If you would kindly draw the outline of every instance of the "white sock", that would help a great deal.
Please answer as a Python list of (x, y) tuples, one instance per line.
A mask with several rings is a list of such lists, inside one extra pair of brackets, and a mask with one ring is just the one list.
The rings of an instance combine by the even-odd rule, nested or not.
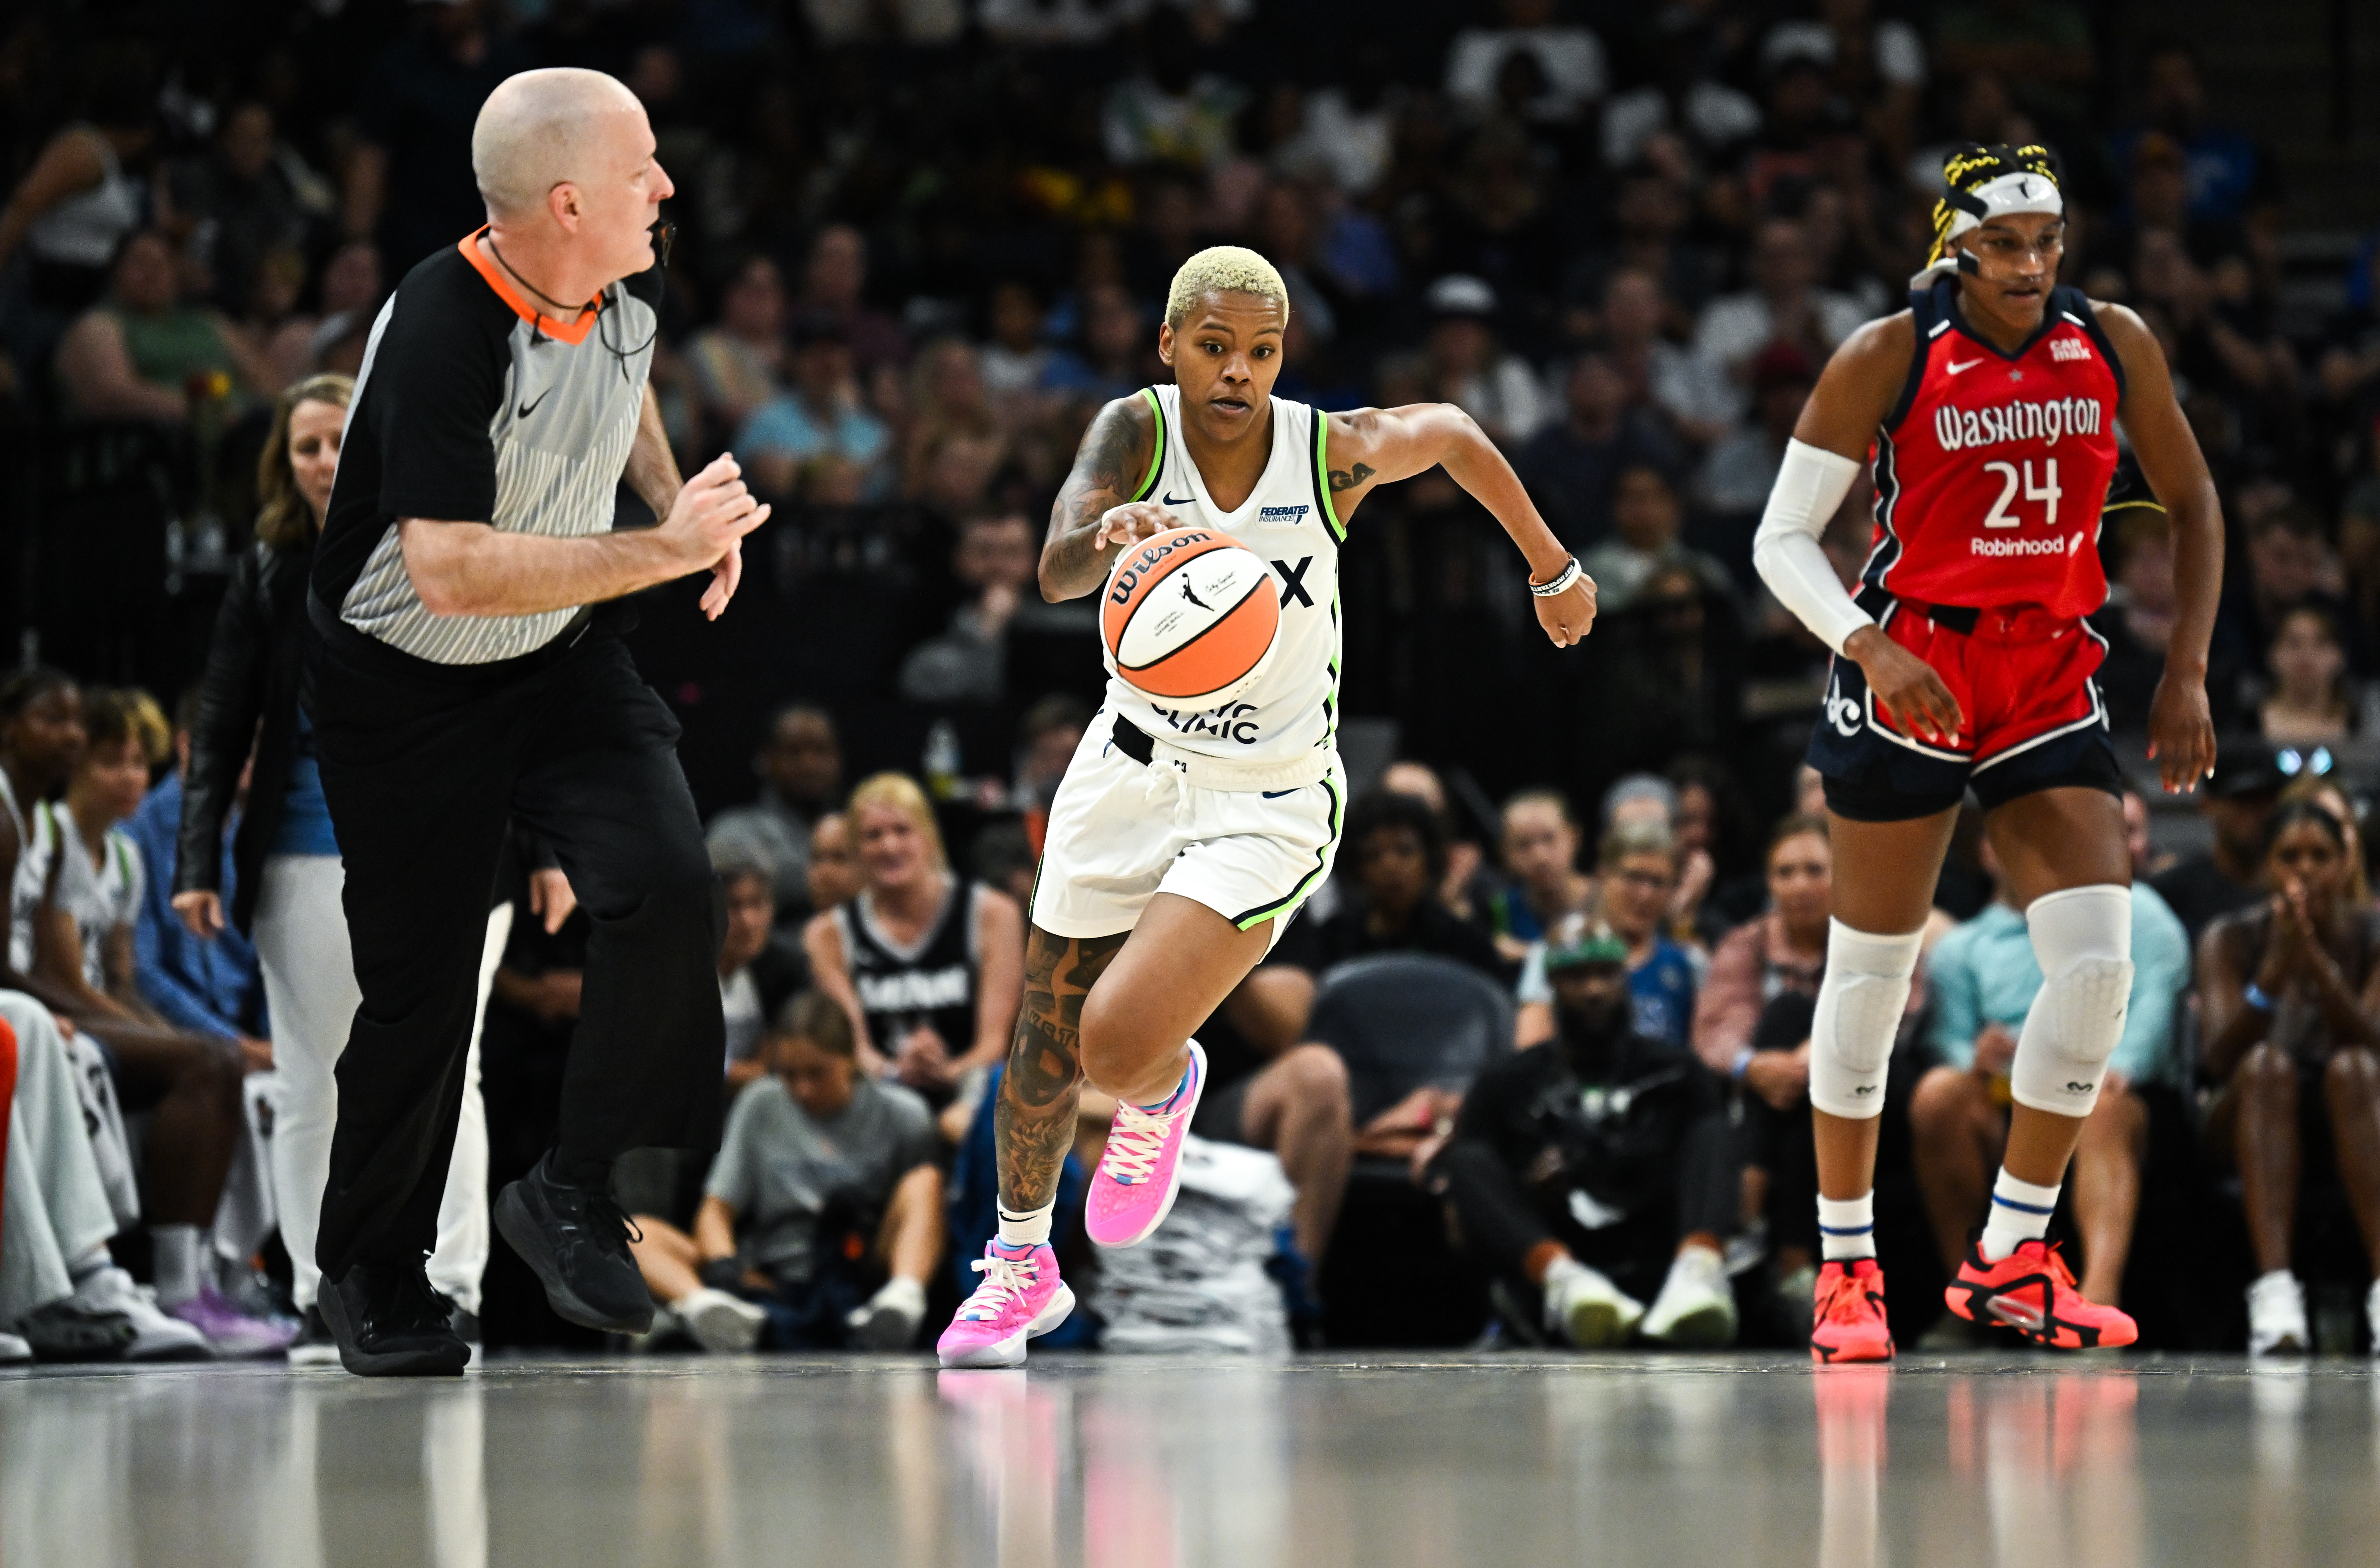
[(114, 1261), (106, 1245), (102, 1243), (68, 1263), (67, 1270), (71, 1282), (79, 1288), (99, 1271), (114, 1266)]
[(2062, 1186), (2035, 1185), (2017, 1179), (2002, 1168), (1995, 1184), (1990, 1212), (1981, 1237), (1980, 1251), (1985, 1262), (1998, 1262), (2013, 1253), (2023, 1242), (2044, 1238)]
[(154, 1282), (159, 1304), (169, 1307), (192, 1299), (200, 1293), (204, 1277), (202, 1272), (204, 1254), (199, 1227), (189, 1224), (163, 1224), (151, 1227)]
[(1847, 1261), (1875, 1258), (1874, 1223), (1874, 1195), (1872, 1190), (1854, 1198), (1840, 1200), (1817, 1197), (1817, 1222), (1821, 1236), (1823, 1261)]
[(901, 1277), (893, 1277), (871, 1297), (870, 1306), (897, 1312), (912, 1322), (923, 1318), (927, 1304), (922, 1285), (917, 1281)]
[(1026, 1249), (1047, 1244), (1050, 1236), (1055, 1207), (1054, 1196), (1050, 1203), (1036, 1209), (1021, 1212), (1010, 1210), (1003, 1205), (998, 1207), (998, 1241), (1001, 1246), (1013, 1249)]

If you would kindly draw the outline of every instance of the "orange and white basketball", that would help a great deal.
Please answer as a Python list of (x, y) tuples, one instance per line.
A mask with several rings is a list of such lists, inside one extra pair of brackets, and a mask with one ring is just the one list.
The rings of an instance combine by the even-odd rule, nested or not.
[(1109, 579), (1101, 605), (1102, 632), (1111, 667), (1125, 681), (1153, 699), (1208, 708), (1229, 701), (1252, 686), (1270, 663), (1280, 623), (1279, 589), (1264, 561), (1230, 535), (1210, 529), (1179, 528), (1156, 534), (1123, 551)]

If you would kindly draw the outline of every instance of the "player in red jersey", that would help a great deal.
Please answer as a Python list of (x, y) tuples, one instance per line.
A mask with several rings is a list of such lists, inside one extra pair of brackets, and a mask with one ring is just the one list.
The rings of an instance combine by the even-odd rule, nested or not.
[[(2135, 1327), (2120, 1310), (2084, 1300), (2045, 1232), (2069, 1162), (2122, 1028), (2131, 980), (2129, 868), (2117, 767), (2094, 676), (2106, 650), (2083, 618), (2107, 593), (2095, 542), (2121, 420), (2145, 481), (2173, 520), (2179, 618), (2149, 721), (2149, 751), (2169, 793), (2192, 790), (2215, 760), (2204, 675), (2220, 583), (2221, 520), (2213, 481), (2176, 400), (2159, 346), (2134, 312), (2058, 286), (2064, 209), (2050, 155), (2041, 147), (1967, 146), (1949, 158), (1930, 265), (1912, 280), (1911, 308), (1854, 333), (1834, 355), (1801, 417), (1754, 549), (1771, 590), (1837, 652), (1809, 759), (1824, 777), (1837, 864), (1828, 965), (1815, 1015), (1810, 1065), (1825, 1253), (1811, 1344), (1818, 1361), (1882, 1360), (1893, 1354), (1873, 1243), (1872, 1177), (1888, 1060), (1909, 992), (1923, 927), (1963, 795), (1973, 788), (2045, 977), (2009, 1069), (2015, 1105), (1988, 1220), (1948, 1294), (1952, 1311), (2061, 1349), (2131, 1343)], [(1854, 599), (1819, 550), (1818, 536), (1869, 457), (1875, 468), (1875, 546)]]

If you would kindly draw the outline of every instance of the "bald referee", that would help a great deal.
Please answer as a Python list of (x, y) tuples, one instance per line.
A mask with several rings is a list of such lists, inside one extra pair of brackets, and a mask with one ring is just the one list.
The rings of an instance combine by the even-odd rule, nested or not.
[[(641, 105), (617, 80), (589, 70), (549, 69), (510, 77), (480, 109), (471, 152), (489, 225), (412, 269), (371, 328), (311, 584), (308, 712), (346, 876), (345, 904), (362, 1001), (337, 1070), (339, 1113), (318, 1239), (324, 1313), (349, 1371), (369, 1375), (460, 1373), (468, 1355), (424, 1276), (457, 1122), (486, 909), (506, 823), (517, 819), (552, 844), (592, 922), (579, 1024), (564, 1078), (559, 1144), (496, 1201), (496, 1225), (538, 1273), (558, 1313), (588, 1327), (640, 1332), (652, 1312), (608, 1189), (613, 1158), (635, 1146), (709, 1149), (717, 1143), (723, 1028), (714, 968), (721, 924), (696, 810), (674, 749), (680, 730), (621, 644), (625, 595), (698, 571), (712, 575), (701, 606), (715, 619), (740, 577), (739, 541), (767, 517), (724, 456), (682, 485), (648, 383), (662, 286), (650, 231), (672, 188)], [(662, 522), (651, 530), (612, 532), (615, 489), (624, 478)]]

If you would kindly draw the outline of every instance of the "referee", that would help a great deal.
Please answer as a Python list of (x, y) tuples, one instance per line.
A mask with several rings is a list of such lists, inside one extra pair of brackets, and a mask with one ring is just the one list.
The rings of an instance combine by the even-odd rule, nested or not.
[[(724, 456), (682, 485), (648, 383), (662, 286), (650, 232), (672, 188), (642, 107), (621, 83), (594, 71), (548, 68), (508, 78), (479, 114), (471, 154), (490, 224), (413, 268), (378, 315), (367, 346), (310, 587), (308, 711), (346, 880), (345, 901), (361, 1002), (337, 1070), (339, 1113), (318, 1239), (324, 1315), (352, 1373), (460, 1373), (468, 1353), (424, 1276), (457, 1123), (486, 908), (506, 824), (516, 818), (552, 845), (592, 923), (580, 1021), (564, 1080), (559, 1145), (497, 1199), (495, 1222), (567, 1319), (603, 1330), (643, 1331), (652, 1312), (608, 1186), (613, 1156), (643, 1145), (708, 1150), (717, 1143), (723, 1031), (714, 961), (722, 927), (696, 810), (674, 749), (680, 730), (621, 644), (625, 594), (707, 570), (706, 614), (722, 613), (740, 577), (739, 540), (767, 517)], [(624, 478), (663, 521), (651, 530), (612, 532), (615, 489)]]

